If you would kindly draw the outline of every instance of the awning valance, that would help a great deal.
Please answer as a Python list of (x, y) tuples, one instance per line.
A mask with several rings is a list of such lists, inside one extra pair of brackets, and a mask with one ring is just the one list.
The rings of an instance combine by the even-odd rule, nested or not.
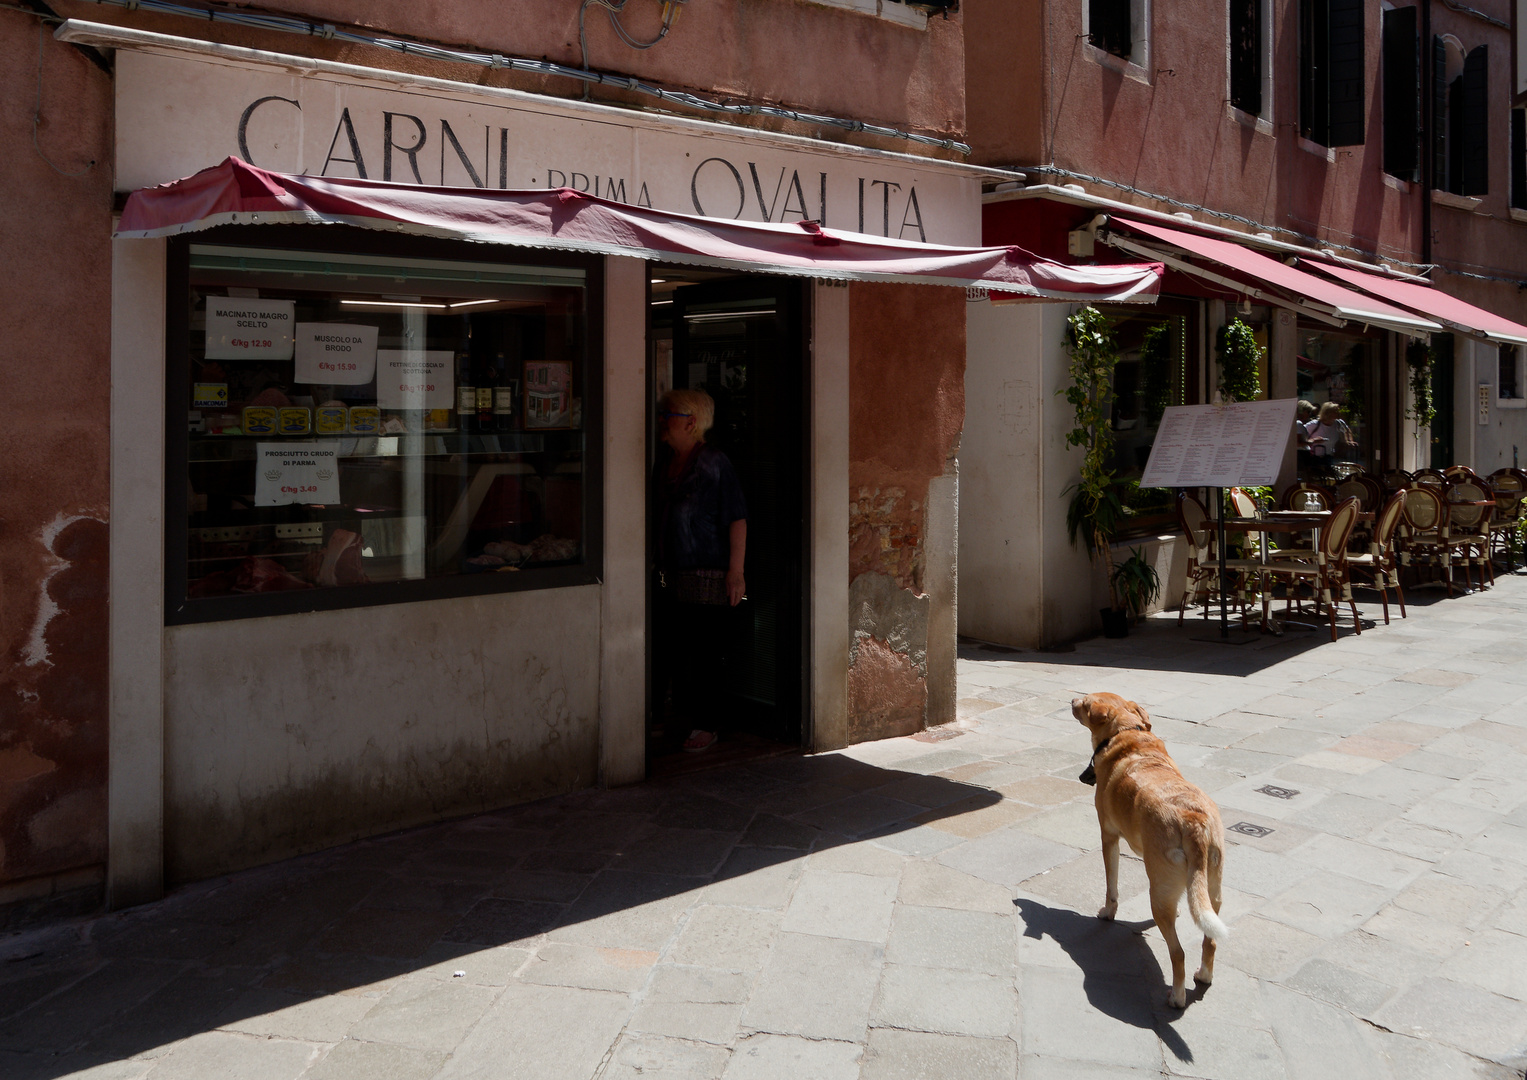
[(1300, 265), (1327, 274), (1370, 294), (1437, 320), (1452, 329), (1493, 341), (1527, 346), (1527, 327), (1470, 304), (1428, 285), (1398, 280), (1344, 266), (1311, 259), (1300, 259)]
[[(1137, 256), (1160, 261), (1173, 268), (1252, 297), (1292, 309), (1321, 321), (1338, 325), (1350, 321), (1389, 329), (1415, 337), (1444, 329), (1441, 324), (1261, 254), (1241, 244), (1120, 216), (1109, 216), (1107, 230), (1099, 236), (1108, 244)], [(1165, 243), (1202, 261), (1196, 262), (1142, 241), (1136, 236)], [(1121, 229), (1137, 236), (1119, 233)]]
[(683, 215), (601, 199), (573, 190), (514, 190), (426, 187), (357, 179), (325, 178), (274, 173), (230, 157), (219, 165), (172, 183), (131, 193), (115, 235), (126, 238), (166, 237), (231, 224), (343, 224), (377, 230), (555, 250), (633, 256), (659, 261), (827, 279), (910, 282), (986, 288), (1042, 301), (1154, 301), (1163, 269), (1160, 265), (1072, 266), (1040, 259), (1014, 247), (968, 248), (915, 243), (826, 229), (809, 220), (790, 224), (752, 223)]

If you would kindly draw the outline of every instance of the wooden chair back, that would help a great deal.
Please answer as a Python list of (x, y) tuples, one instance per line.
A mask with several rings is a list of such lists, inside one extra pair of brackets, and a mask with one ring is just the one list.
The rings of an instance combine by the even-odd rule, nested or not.
[(1423, 532), (1428, 532), (1437, 530), (1445, 525), (1445, 519), (1442, 501), (1436, 487), (1418, 482), (1404, 492), (1405, 521), (1412, 529)]
[(1313, 492), (1318, 496), (1321, 510), (1330, 509), (1331, 501), (1330, 495), (1323, 489), (1315, 485), (1300, 481), (1292, 485), (1283, 492), (1279, 503), (1280, 509), (1289, 510), (1304, 510), (1304, 492)]
[(1489, 511), (1493, 508), (1486, 506), (1468, 505), (1489, 498), (1484, 486), (1472, 479), (1460, 476), (1444, 489), (1444, 498), (1447, 504), (1450, 525), (1472, 532), (1479, 531), (1489, 520)]
[(1179, 522), (1192, 548), (1201, 554), (1206, 553), (1210, 543), (1211, 533), (1208, 515), (1202, 504), (1193, 496), (1185, 491), (1178, 495), (1177, 508)]
[(1374, 527), (1374, 542), (1375, 554), (1387, 553), (1392, 544), (1393, 536), (1403, 514), (1406, 502), (1406, 493), (1402, 491), (1393, 494), (1378, 513)]
[(1469, 467), (1465, 465), (1453, 465), (1442, 470), (1444, 477), (1450, 480), (1454, 480), (1462, 478), (1472, 478), (1477, 479), (1477, 474)]
[(1328, 559), (1345, 561), (1346, 548), (1360, 511), (1360, 504), (1354, 496), (1343, 499), (1336, 507), (1331, 519), (1321, 536), (1321, 549)]
[(1256, 504), (1253, 497), (1239, 487), (1232, 487), (1229, 493), (1232, 506), (1236, 515), (1243, 517), (1253, 517), (1256, 513)]
[(1413, 473), (1412, 483), (1440, 489), (1446, 485), (1447, 479), (1442, 472), (1434, 469), (1421, 469)]
[(1527, 482), (1517, 469), (1503, 468), (1491, 474), (1487, 479), (1487, 484), (1493, 491), (1497, 503), (1494, 516), (1496, 520), (1511, 522), (1518, 521), (1522, 514), (1524, 494), (1527, 494)]
[(1402, 491), (1412, 483), (1412, 475), (1404, 470), (1392, 469), (1383, 473), (1381, 477), (1382, 485), (1386, 492), (1392, 493)]

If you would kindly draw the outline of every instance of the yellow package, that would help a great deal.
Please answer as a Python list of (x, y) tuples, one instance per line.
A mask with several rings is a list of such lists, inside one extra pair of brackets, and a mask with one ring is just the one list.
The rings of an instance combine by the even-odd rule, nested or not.
[(246, 435), (268, 435), (277, 433), (277, 408), (269, 406), (250, 406), (243, 409), (242, 415), (243, 421), (242, 425), (243, 431)]
[(310, 430), (310, 410), (305, 407), (283, 407), (278, 410), (278, 433), (284, 435), (307, 435)]

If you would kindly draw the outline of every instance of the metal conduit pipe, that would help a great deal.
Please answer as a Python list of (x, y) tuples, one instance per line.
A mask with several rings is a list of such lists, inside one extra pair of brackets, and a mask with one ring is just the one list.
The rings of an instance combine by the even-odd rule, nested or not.
[(192, 7), (166, 0), (91, 0), (98, 5), (175, 15), (205, 21), (366, 45), (433, 60), (470, 64), (495, 69), (507, 69), (529, 74), (573, 79), (593, 84), (611, 86), (700, 111), (733, 116), (768, 116), (807, 124), (901, 140), (969, 155), (970, 145), (861, 121), (765, 105), (726, 104), (683, 91), (668, 90), (632, 77), (605, 74), (547, 61), (464, 50), (363, 34), (328, 23), (317, 23), (293, 17), (215, 8)]

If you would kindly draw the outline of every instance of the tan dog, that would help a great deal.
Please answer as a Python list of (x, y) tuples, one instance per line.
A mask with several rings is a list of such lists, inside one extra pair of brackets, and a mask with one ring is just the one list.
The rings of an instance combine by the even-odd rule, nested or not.
[(1142, 857), (1149, 881), (1152, 915), (1170, 951), (1174, 979), (1168, 1003), (1178, 1009), (1186, 1006), (1185, 955), (1175, 928), (1179, 900), (1185, 892), (1192, 920), (1204, 934), (1201, 966), (1193, 978), (1206, 985), (1212, 982), (1216, 943), (1229, 934), (1220, 917), (1224, 833), (1217, 806), (1205, 793), (1184, 778), (1168, 754), (1162, 740), (1151, 733), (1149, 717), (1142, 707), (1113, 693), (1098, 693), (1072, 699), (1072, 713), (1089, 731), (1094, 752), (1088, 773), (1096, 772), (1095, 804), (1101, 829), (1106, 878), (1106, 901), (1097, 916), (1114, 919), (1118, 903), (1119, 838)]

